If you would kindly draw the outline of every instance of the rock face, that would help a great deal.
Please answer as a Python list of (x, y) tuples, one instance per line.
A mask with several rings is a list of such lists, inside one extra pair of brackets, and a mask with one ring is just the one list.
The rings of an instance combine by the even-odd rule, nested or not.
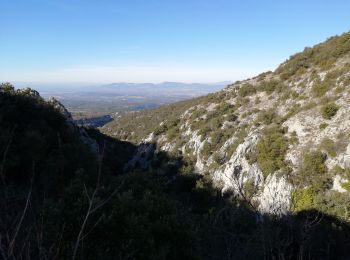
[(145, 169), (147, 169), (150, 165), (152, 156), (153, 156), (155, 149), (155, 145), (153, 144), (144, 143), (139, 145), (136, 152), (131, 160), (125, 165), (124, 170), (126, 172), (136, 168)]
[(55, 98), (51, 96), (51, 97), (48, 98), (47, 102), (53, 106), (56, 109), (63, 115), (64, 115), (68, 122), (73, 122), (72, 116), (70, 112), (64, 107), (62, 103), (61, 103)]
[(260, 187), (263, 183), (263, 175), (256, 163), (250, 165), (246, 158), (246, 154), (250, 152), (256, 145), (259, 139), (259, 134), (256, 130), (256, 132), (252, 132), (249, 136), (245, 138), (244, 142), (239, 145), (230, 160), (220, 169), (214, 172), (213, 179), (216, 185), (222, 186), (223, 192), (227, 190), (231, 190), (237, 193), (244, 188), (244, 185), (247, 181), (252, 180), (255, 187)]
[(342, 187), (342, 186), (343, 183), (347, 183), (349, 181), (345, 179), (338, 175), (336, 175), (333, 180), (333, 183), (332, 190), (334, 190), (338, 192), (343, 193), (347, 192), (347, 190)]
[(260, 212), (264, 213), (268, 213), (272, 214), (279, 215), (287, 214), (291, 209), (291, 195), (293, 190), (293, 186), (287, 181), (285, 176), (278, 177), (278, 173), (276, 173), (268, 176), (264, 184), (263, 191), (258, 197), (259, 204), (258, 208)]
[(345, 154), (343, 156), (342, 161), (345, 169), (346, 168), (350, 168), (350, 143), (349, 143), (346, 150)]
[(84, 127), (80, 127), (77, 125), (75, 123), (70, 112), (65, 108), (63, 104), (59, 102), (56, 98), (52, 97), (48, 97), (50, 98), (46, 101), (50, 104), (57, 110), (65, 117), (67, 122), (72, 130), (73, 131), (77, 131), (82, 142), (87, 145), (90, 149), (90, 150), (96, 154), (98, 154), (99, 150), (99, 149), (97, 141), (89, 136)]

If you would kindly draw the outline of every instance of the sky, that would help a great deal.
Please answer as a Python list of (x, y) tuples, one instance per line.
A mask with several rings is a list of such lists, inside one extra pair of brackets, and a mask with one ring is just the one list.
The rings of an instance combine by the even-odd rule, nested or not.
[(0, 82), (38, 83), (45, 84), (131, 82), (154, 82), (171, 81), (194, 82), (213, 82), (244, 79), (268, 70), (272, 70), (294, 53), (325, 40), (330, 37), (350, 30), (350, 1), (346, 0), (284, 0), (145, 0), (0, 0), (1, 21), (0, 26)]

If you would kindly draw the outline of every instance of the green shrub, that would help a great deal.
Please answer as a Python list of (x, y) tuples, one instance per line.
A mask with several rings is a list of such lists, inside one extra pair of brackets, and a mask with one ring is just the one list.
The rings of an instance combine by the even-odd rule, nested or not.
[(237, 120), (238, 118), (239, 117), (235, 114), (232, 113), (228, 114), (227, 113), (226, 120), (227, 120), (231, 122), (233, 122)]
[(297, 131), (293, 131), (291, 134), (290, 140), (289, 140), (291, 144), (298, 144), (299, 142), (298, 136), (296, 132)]
[(284, 90), (282, 96), (280, 98), (281, 101), (285, 101), (290, 98), (294, 99), (298, 98), (299, 94), (295, 91), (288, 88), (284, 88), (286, 89)]
[(320, 151), (318, 150), (304, 154), (302, 164), (299, 169), (298, 176), (301, 178), (299, 182), (303, 185), (313, 185), (315, 190), (323, 190), (327, 188), (329, 184), (329, 181), (327, 177), (328, 170), (325, 163), (327, 156)]
[(337, 111), (339, 110), (339, 106), (334, 103), (330, 103), (326, 105), (321, 108), (321, 113), (323, 118), (327, 119), (331, 119), (332, 117), (336, 115)]
[(154, 131), (154, 135), (156, 135), (156, 136), (166, 132), (168, 130), (167, 125), (163, 123), (163, 124), (157, 127)]
[(251, 84), (247, 83), (240, 87), (239, 92), (238, 92), (241, 97), (245, 97), (252, 94), (256, 93), (256, 88)]
[(328, 124), (326, 123), (322, 123), (319, 125), (319, 129), (323, 130), (324, 129), (328, 127)]
[(202, 126), (199, 131), (198, 133), (201, 137), (201, 141), (203, 141), (208, 135), (212, 130), (210, 127), (205, 125), (206, 126)]
[(258, 122), (261, 122), (267, 125), (268, 125), (274, 122), (278, 122), (279, 121), (279, 117), (277, 113), (276, 113), (274, 109), (270, 109), (268, 110), (260, 112), (257, 119)]
[(203, 158), (208, 158), (212, 153), (212, 146), (210, 142), (206, 141), (203, 146), (201, 150), (201, 154), (205, 157)]
[(221, 144), (224, 138), (224, 135), (222, 131), (220, 130), (221, 131), (216, 131), (212, 134), (211, 138), (211, 142), (213, 146), (215, 146)]
[(223, 155), (218, 151), (216, 151), (213, 155), (213, 159), (216, 164), (218, 165), (222, 165), (225, 161), (225, 159)]
[(331, 83), (326, 81), (316, 80), (313, 85), (312, 87), (312, 91), (313, 93), (316, 97), (320, 97), (326, 94), (331, 87)]
[(266, 81), (261, 83), (259, 87), (259, 91), (264, 91), (270, 94), (276, 91), (279, 92), (285, 88), (285, 87), (281, 81), (273, 80), (269, 80), (271, 81)]
[(332, 139), (328, 138), (324, 138), (320, 144), (319, 147), (321, 150), (325, 150), (330, 157), (335, 157), (337, 155), (335, 143)]
[(244, 195), (246, 199), (248, 199), (252, 198), (257, 191), (257, 188), (255, 184), (253, 179), (251, 179), (244, 183), (243, 190)]
[(0, 86), (0, 93), (3, 92), (10, 94), (14, 94), (15, 92), (15, 88), (11, 83), (7, 82), (5, 83), (1, 83)]
[(345, 189), (349, 192), (350, 192), (350, 182), (348, 179), (348, 182), (345, 182), (341, 184), (341, 187)]
[(266, 71), (268, 72), (264, 72), (258, 75), (257, 78), (258, 78), (257, 81), (261, 81), (265, 80), (266, 76), (273, 73), (271, 72), (273, 71)]
[(284, 130), (278, 127), (279, 126), (275, 126), (265, 130), (263, 136), (257, 145), (256, 150), (257, 155), (256, 156), (258, 164), (264, 175), (266, 177), (271, 173), (276, 171), (282, 168), (286, 167), (286, 163), (284, 159), (286, 152), (288, 148), (288, 139), (284, 135)]
[(314, 190), (311, 187), (296, 191), (292, 194), (293, 210), (296, 212), (313, 208), (315, 204), (314, 205), (315, 197), (316, 195)]

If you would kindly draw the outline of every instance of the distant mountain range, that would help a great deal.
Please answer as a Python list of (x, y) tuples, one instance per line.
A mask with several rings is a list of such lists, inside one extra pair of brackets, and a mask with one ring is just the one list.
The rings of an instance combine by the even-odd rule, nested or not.
[(112, 93), (126, 95), (150, 95), (154, 96), (165, 95), (183, 95), (194, 96), (203, 95), (212, 92), (217, 91), (223, 88), (227, 85), (231, 83), (230, 81), (222, 81), (224, 82), (212, 83), (191, 83), (173, 82), (151, 83), (134, 83), (120, 82), (108, 84), (96, 87), (91, 87), (84, 89), (84, 92), (95, 92)]

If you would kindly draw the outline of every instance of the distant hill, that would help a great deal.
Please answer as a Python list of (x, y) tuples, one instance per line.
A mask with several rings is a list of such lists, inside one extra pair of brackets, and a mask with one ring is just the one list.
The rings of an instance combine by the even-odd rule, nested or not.
[(228, 82), (211, 83), (213, 84), (203, 83), (192, 83), (170, 82), (165, 82), (156, 84), (152, 83), (113, 83), (99, 87), (97, 91), (116, 93), (126, 95), (149, 96), (171, 95), (182, 96), (197, 96), (206, 94), (217, 91), (223, 88), (232, 82), (226, 81)]

